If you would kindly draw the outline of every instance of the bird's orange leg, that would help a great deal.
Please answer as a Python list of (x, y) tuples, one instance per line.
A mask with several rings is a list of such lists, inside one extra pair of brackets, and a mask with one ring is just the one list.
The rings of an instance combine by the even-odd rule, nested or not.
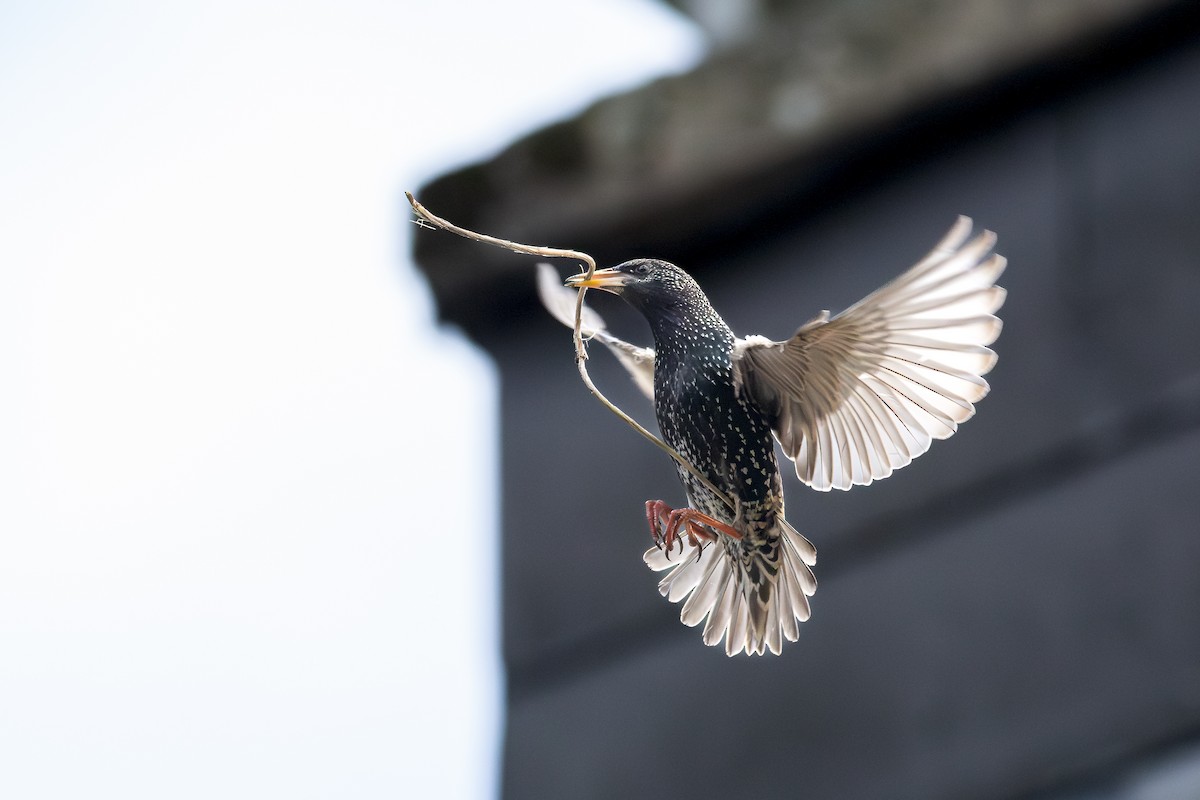
[[(743, 536), (732, 527), (710, 516), (689, 507), (673, 509), (662, 500), (646, 501), (646, 513), (652, 536), (657, 546), (669, 553), (678, 540), (682, 552), (682, 541), (685, 537), (689, 544), (700, 551), (705, 541), (714, 541), (718, 538), (713, 531), (724, 534), (738, 541)], [(680, 535), (681, 526), (684, 532)]]

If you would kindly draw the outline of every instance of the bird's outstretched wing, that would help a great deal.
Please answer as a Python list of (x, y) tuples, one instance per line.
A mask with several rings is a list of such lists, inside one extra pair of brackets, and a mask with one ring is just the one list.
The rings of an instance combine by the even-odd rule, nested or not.
[(933, 439), (945, 439), (974, 414), (974, 406), (990, 389), (983, 377), (996, 363), (996, 354), (986, 346), (998, 337), (1002, 322), (993, 314), (1004, 302), (1005, 291), (994, 284), (1007, 263), (1001, 255), (991, 253), (996, 236), (987, 230), (969, 241), (972, 220), (961, 216), (940, 243), (922, 260), (899, 277), (831, 319), (826, 311), (782, 343), (754, 335), (735, 344), (735, 381), (745, 396), (767, 413), (784, 451), (794, 462), (799, 479), (817, 490), (844, 489), (885, 477), (928, 450)]
[[(608, 347), (630, 374), (637, 386), (653, 401), (654, 349), (630, 344), (608, 333), (604, 321), (597, 312), (585, 305), (581, 318), (581, 332), (584, 337), (594, 339)], [(549, 264), (539, 263), (537, 267), (537, 286), (540, 299), (551, 315), (569, 328), (574, 328), (577, 291), (564, 287), (556, 271)]]

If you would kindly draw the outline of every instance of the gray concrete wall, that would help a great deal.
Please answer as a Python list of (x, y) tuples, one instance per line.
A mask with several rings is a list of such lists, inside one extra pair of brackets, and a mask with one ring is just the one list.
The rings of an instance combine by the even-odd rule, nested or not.
[[(821, 550), (813, 617), (780, 658), (728, 658), (680, 624), (639, 557), (648, 543), (641, 501), (682, 499), (668, 462), (589, 398), (574, 372), (567, 331), (535, 315), (515, 320), (485, 343), (500, 362), (503, 388), (504, 646), (511, 679), (503, 787), (506, 798), (708, 797), (935, 798), (1050, 796), (1200, 733), (1200, 43), (1110, 76), (1099, 85), (1009, 114), (964, 138), (940, 141), (910, 161), (898, 157), (857, 189), (834, 194), (826, 207), (809, 195), (721, 246), (656, 254), (692, 267), (735, 330), (782, 338), (818, 310), (843, 308), (920, 257), (960, 211), (999, 232), (1009, 294), (992, 394), (956, 436), (876, 486), (823, 495), (789, 481), (789, 517)], [(599, 351), (592, 372), (617, 401), (649, 422), (649, 407)], [(595, 303), (629, 339), (648, 340), (640, 319), (602, 298)]]

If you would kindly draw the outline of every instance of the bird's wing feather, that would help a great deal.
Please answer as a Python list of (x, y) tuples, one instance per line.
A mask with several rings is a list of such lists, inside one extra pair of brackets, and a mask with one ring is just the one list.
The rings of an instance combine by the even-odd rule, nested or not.
[(974, 404), (989, 392), (983, 376), (993, 368), (997, 355), (987, 347), (998, 337), (1002, 324), (995, 315), (1006, 295), (995, 283), (1005, 267), (1005, 258), (991, 252), (996, 236), (987, 230), (969, 241), (972, 220), (962, 216), (943, 239), (920, 263), (832, 319), (826, 312), (803, 326), (789, 340), (778, 343), (756, 335), (735, 343), (735, 381), (749, 399), (768, 414), (784, 452), (794, 461), (799, 479), (817, 490), (846, 489), (887, 476), (930, 448), (932, 440), (948, 438), (974, 411)]
[[(600, 341), (611, 351), (630, 374), (636, 384), (649, 398), (653, 399), (654, 350), (628, 343), (609, 333), (601, 316), (585, 304), (582, 310), (581, 323), (581, 332), (584, 337)], [(563, 286), (557, 272), (549, 264), (539, 263), (537, 267), (537, 286), (540, 299), (550, 314), (567, 327), (574, 329), (577, 291)]]

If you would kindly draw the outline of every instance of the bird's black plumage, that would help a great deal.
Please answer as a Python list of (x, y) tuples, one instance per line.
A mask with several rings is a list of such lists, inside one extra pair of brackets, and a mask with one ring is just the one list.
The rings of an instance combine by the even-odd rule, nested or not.
[[(690, 626), (704, 622), (704, 642), (714, 645), (724, 638), (728, 654), (780, 652), (782, 641), (798, 639), (798, 622), (808, 619), (816, 551), (784, 518), (784, 499), (774, 444), (777, 439), (801, 481), (818, 490), (846, 489), (884, 478), (928, 449), (933, 440), (951, 436), (990, 388), (983, 378), (997, 358), (988, 347), (1001, 330), (995, 313), (1006, 295), (994, 282), (1006, 266), (1003, 257), (990, 252), (996, 237), (987, 231), (968, 241), (971, 220), (963, 217), (928, 255), (901, 276), (833, 318), (824, 311), (785, 341), (736, 337), (692, 278), (669, 262), (645, 258), (569, 279), (567, 285), (613, 291), (644, 314), (654, 336), (655, 349), (636, 347), (609, 334), (599, 316), (584, 306), (581, 331), (609, 347), (652, 398), (663, 439), (729, 499), (728, 503), (685, 468), (677, 465), (690, 508), (669, 512), (687, 523), (691, 535), (673, 559), (669, 547), (651, 548), (644, 558), (653, 569), (667, 571), (659, 590), (673, 602), (683, 601), (681, 620)], [(567, 325), (574, 325), (573, 299), (560, 295), (548, 266), (538, 284), (547, 308)], [(653, 532), (660, 534), (654, 513), (666, 505), (656, 500), (647, 506)]]
[[(609, 283), (603, 287), (615, 292), (645, 316), (654, 337), (654, 395), (656, 416), (663, 439), (734, 503), (733, 509), (683, 466), (675, 464), (691, 507), (737, 530), (741, 539), (721, 535), (715, 543), (739, 569), (738, 599), (745, 609), (748, 631), (759, 652), (768, 644), (767, 621), (776, 577), (780, 569), (784, 498), (768, 416), (737, 389), (734, 368), (735, 336), (693, 278), (672, 263), (653, 259), (637, 259), (605, 271)], [(815, 552), (810, 543), (793, 531), (804, 557), (795, 559), (804, 591), (796, 601), (804, 606), (803, 618), (807, 618), (807, 598), (815, 588), (815, 579), (804, 562)]]
[[(615, 267), (616, 271), (639, 276), (625, 284), (621, 296), (644, 313), (653, 333), (656, 354), (654, 380), (656, 416), (665, 441), (684, 456), (719, 488), (743, 502), (761, 503), (781, 492), (769, 421), (761, 410), (747, 403), (735, 390), (732, 358), (735, 336), (692, 278), (670, 263), (654, 260), (637, 260)], [(681, 476), (693, 496), (709, 493), (688, 471), (680, 467)], [(704, 504), (706, 513), (725, 505), (713, 497)]]
[(675, 265), (659, 260), (634, 260), (614, 268), (639, 277), (626, 283), (621, 296), (644, 313), (654, 338), (656, 352), (654, 379), (656, 417), (664, 440), (734, 502), (733, 510), (683, 466), (675, 465), (692, 507), (739, 530), (743, 539), (719, 538), (717, 543), (743, 568), (751, 626), (761, 631), (765, 625), (771, 584), (779, 569), (779, 539), (775, 517), (783, 518), (783, 493), (769, 421), (765, 414), (735, 388), (733, 366), (734, 334), (693, 279)]

